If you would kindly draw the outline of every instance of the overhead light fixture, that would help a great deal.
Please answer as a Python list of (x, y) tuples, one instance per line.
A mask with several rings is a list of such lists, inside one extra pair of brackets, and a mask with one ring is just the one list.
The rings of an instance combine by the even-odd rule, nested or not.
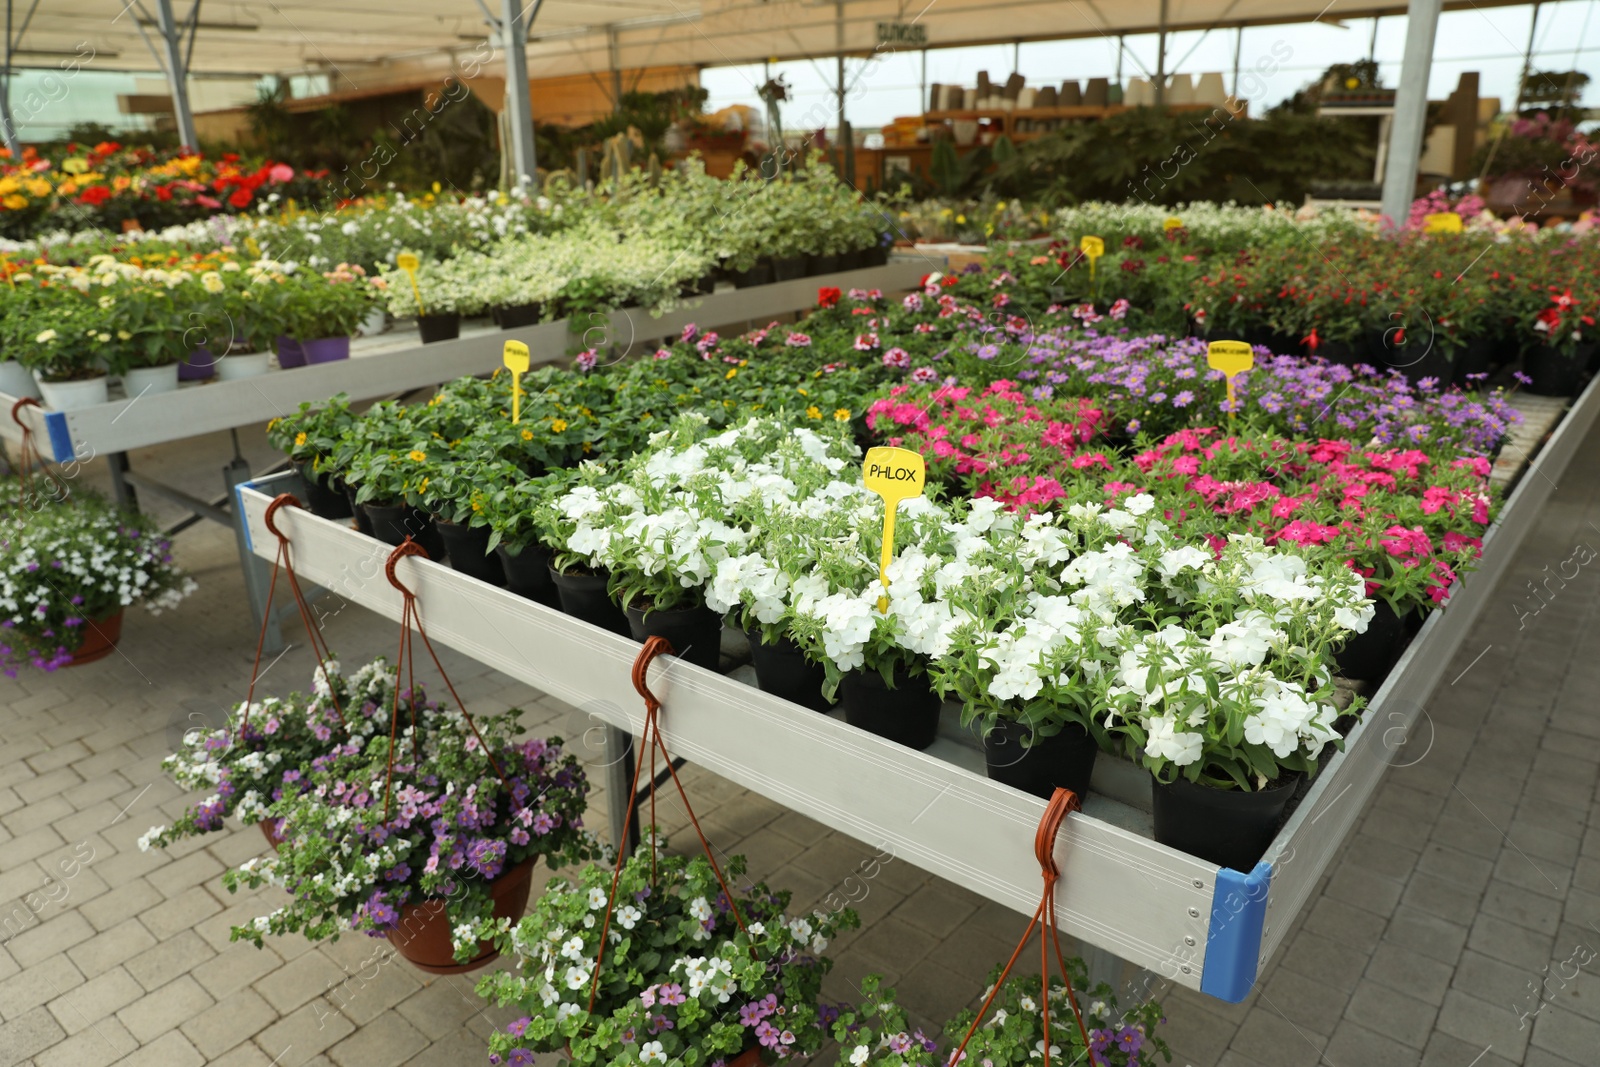
[[(261, 29), (260, 24), (226, 23), (201, 21), (196, 24), (196, 29), (211, 32), (257, 32)], [(141, 26), (162, 30), (161, 23), (154, 19), (140, 18), (136, 22)], [(187, 23), (180, 23), (179, 29), (187, 28)]]

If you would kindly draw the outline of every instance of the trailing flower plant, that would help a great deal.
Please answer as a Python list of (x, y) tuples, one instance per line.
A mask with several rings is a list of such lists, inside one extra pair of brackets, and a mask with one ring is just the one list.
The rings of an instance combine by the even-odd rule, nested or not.
[[(485, 920), (475, 923), (467, 936), (494, 941), (503, 953), (515, 955), (517, 967), (481, 978), (478, 994), (501, 1006), (516, 1004), (525, 1014), (491, 1036), (491, 1064), (532, 1065), (535, 1053), (564, 1052), (575, 1064), (724, 1064), (751, 1048), (776, 1061), (814, 1054), (825, 1040), (826, 1009), (818, 1005), (821, 982), (833, 964), (823, 953), (839, 931), (859, 925), (854, 911), (788, 915), (789, 894), (755, 884), (735, 890), (731, 899), (707, 859), (655, 854), (653, 827), (645, 844), (622, 865), (611, 912), (613, 871), (590, 864), (572, 882), (560, 877), (550, 883), (530, 914), (520, 920)], [(743, 858), (734, 856), (722, 868), (736, 886), (744, 870)]]
[(13, 678), (24, 665), (51, 671), (67, 664), (84, 640), (88, 624), (98, 624), (140, 602), (154, 615), (173, 608), (198, 586), (173, 563), (170, 543), (146, 516), (118, 510), (94, 492), (33, 476), (24, 488), (13, 474), (0, 483), (0, 508), (6, 519), (0, 530), (0, 669)]
[[(565, 753), (559, 739), (517, 741), (516, 711), (474, 719), (475, 729), (460, 712), (428, 700), (420, 691), (405, 689), (394, 696), (398, 706), (380, 707), (372, 699), (347, 709), (320, 703), (307, 710), (308, 728), (319, 741), (325, 728), (333, 745), (290, 783), (287, 772), (276, 787), (282, 794), (251, 814), (277, 821), (283, 840), (275, 857), (248, 861), (222, 878), (230, 891), (272, 883), (289, 890), (290, 903), (231, 932), (231, 938), (262, 944), (266, 936), (300, 932), (316, 940), (354, 930), (381, 937), (402, 928), (407, 907), (440, 900), (457, 936), (493, 912), (489, 884), (521, 864), (542, 858), (553, 867), (588, 857), (593, 848), (581, 825), (588, 785), (576, 759)], [(457, 958), (470, 959), (478, 943), (456, 937)], [(157, 827), (147, 840), (162, 841), (169, 832)]]

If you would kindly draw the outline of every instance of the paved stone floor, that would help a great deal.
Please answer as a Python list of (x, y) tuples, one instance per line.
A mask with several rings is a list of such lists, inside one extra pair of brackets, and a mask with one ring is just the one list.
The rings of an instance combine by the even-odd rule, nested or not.
[[(1600, 1066), (1600, 747), (1599, 562), (1536, 602), (1526, 583), (1554, 573), (1579, 545), (1600, 547), (1600, 431), (1591, 437), (1429, 706), (1424, 758), (1391, 772), (1296, 928), (1246, 1003), (1230, 1006), (1184, 990), (1162, 990), (1179, 1067), (1566, 1067)], [(223, 832), (162, 853), (139, 853), (134, 839), (187, 802), (157, 768), (180, 734), (242, 697), (253, 647), (231, 535), (208, 523), (179, 535), (177, 552), (203, 589), (172, 616), (131, 615), (118, 654), (94, 666), (0, 684), (0, 919), (50, 880), (52, 901), (26, 928), (0, 942), (0, 1064), (72, 1065), (481, 1064), (487, 1030), (510, 1016), (478, 1001), (467, 978), (428, 978), (402, 964), (372, 968), (368, 938), (318, 945), (291, 938), (263, 950), (228, 942), (228, 926), (272, 909), (274, 890), (230, 897), (218, 880), (222, 869), (266, 849), (256, 830)], [(846, 998), (863, 973), (883, 972), (923, 1020), (944, 1019), (974, 998), (1021, 928), (1020, 917), (898, 860), (867, 883), (862, 930), (837, 941), (829, 994)], [(750, 871), (809, 905), (835, 890), (874, 850), (693, 768), (686, 776), (707, 829), (720, 848), (748, 856)], [(470, 708), (523, 707), (529, 728), (563, 734), (582, 748), (589, 723), (569, 708), (447, 651), (445, 664)], [(218, 488), (225, 434), (134, 457), (136, 465), (208, 495)], [(394, 627), (361, 610), (332, 604), (326, 632), (347, 664), (393, 648)], [(269, 668), (267, 686), (304, 688), (311, 663), (297, 646)], [(268, 457), (257, 430), (244, 435), (253, 461)], [(595, 824), (604, 826), (605, 795), (597, 794)]]

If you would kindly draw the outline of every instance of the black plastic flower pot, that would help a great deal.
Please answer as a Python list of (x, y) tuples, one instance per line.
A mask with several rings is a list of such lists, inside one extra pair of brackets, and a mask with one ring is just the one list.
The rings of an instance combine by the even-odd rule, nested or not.
[(1180, 778), (1172, 784), (1153, 782), (1154, 833), (1156, 841), (1204, 860), (1247, 874), (1254, 869), (1277, 833), (1286, 805), (1294, 794), (1298, 775), (1286, 775), (1262, 792), (1210, 788)]
[(1588, 352), (1578, 351), (1569, 353), (1544, 345), (1528, 349), (1523, 358), (1523, 371), (1532, 381), (1525, 385), (1527, 391), (1536, 395), (1557, 396), (1576, 396), (1587, 369)]
[(806, 277), (807, 260), (805, 256), (797, 255), (785, 257), (773, 257), (772, 262), (773, 277), (775, 281), (788, 281)]
[(604, 572), (563, 573), (550, 566), (549, 575), (557, 590), (561, 610), (572, 617), (623, 636), (631, 636), (628, 619), (619, 605), (612, 600), (607, 591), (608, 574)]
[(422, 343), (432, 343), (459, 338), (461, 315), (453, 313), (448, 314), (426, 315), (418, 316), (417, 323)]
[(507, 580), (499, 558), (487, 546), (492, 531), (486, 526), (473, 527), (466, 524), (443, 521), (435, 518), (435, 527), (440, 537), (452, 569), (495, 586), (504, 587)]
[(1026, 793), (1049, 799), (1057, 787), (1069, 789), (1082, 798), (1087, 794), (1099, 747), (1082, 724), (1068, 723), (1058, 732), (1048, 737), (1038, 735), (1031, 726), (1009, 719), (1000, 719), (983, 737), (988, 777)]
[(444, 546), (437, 529), (428, 513), (408, 505), (389, 505), (370, 502), (362, 505), (370, 521), (373, 536), (387, 544), (398, 546), (409, 536), (426, 551), (430, 559), (440, 562), (444, 556)]
[(891, 249), (887, 245), (878, 244), (857, 251), (858, 261), (858, 266), (865, 267), (879, 267), (887, 265)]
[(712, 271), (698, 278), (681, 283), (679, 287), (680, 293), (685, 298), (710, 294), (714, 292), (718, 272)]
[(357, 530), (368, 536), (376, 536), (371, 520), (363, 506), (356, 503), (357, 488), (340, 479), (339, 487), (345, 496), (355, 520)]
[(1314, 354), (1332, 363), (1348, 366), (1353, 366), (1362, 360), (1357, 358), (1355, 351), (1348, 342), (1322, 339), (1316, 349)]
[(715, 672), (719, 669), (722, 621), (721, 616), (709, 608), (702, 605), (696, 607), (646, 611), (630, 605), (625, 611), (631, 637), (642, 643), (652, 636), (659, 636), (669, 640), (677, 656), (692, 664)]
[(352, 517), (352, 506), (345, 493), (336, 488), (328, 475), (316, 473), (311, 463), (304, 463), (298, 467), (307, 492), (306, 505), (316, 515), (329, 520), (348, 519)]
[(510, 329), (538, 325), (543, 308), (537, 302), (528, 304), (510, 305), (497, 309), (497, 323), (501, 329)]
[(1495, 343), (1491, 338), (1476, 338), (1456, 350), (1453, 354), (1451, 382), (1464, 388), (1481, 387), (1481, 380), (1469, 380), (1470, 376), (1485, 375), (1491, 371), (1491, 364)]
[(759, 629), (746, 631), (752, 662), (761, 690), (818, 712), (827, 712), (831, 706), (821, 692), (826, 678), (822, 665), (811, 662), (790, 638), (783, 636), (774, 644), (764, 643)]
[(851, 725), (918, 750), (926, 749), (936, 739), (941, 701), (929, 686), (926, 676), (911, 677), (902, 669), (895, 674), (895, 688), (888, 689), (878, 671), (852, 671), (842, 677), (839, 693), (846, 720)]
[(508, 590), (515, 594), (559, 610), (560, 602), (556, 587), (552, 579), (549, 566), (551, 554), (543, 545), (531, 543), (515, 554), (500, 545), (494, 550), (500, 561)]
[(1403, 648), (1404, 623), (1386, 601), (1378, 600), (1375, 604), (1375, 614), (1364, 633), (1352, 635), (1333, 657), (1339, 673), (1349, 679), (1377, 682), (1385, 676)]
[(773, 281), (772, 265), (770, 261), (764, 259), (753, 265), (750, 269), (742, 271), (729, 271), (729, 278), (737, 288), (744, 288), (768, 284)]
[(1390, 362), (1385, 367), (1402, 371), (1410, 382), (1415, 384), (1426, 378), (1433, 378), (1440, 389), (1450, 384), (1455, 376), (1452, 352), (1435, 343), (1430, 346), (1424, 343), (1424, 351), (1413, 353), (1410, 344), (1395, 346), (1389, 354)]
[(836, 273), (841, 269), (840, 265), (841, 257), (837, 254), (819, 254), (806, 257), (806, 267), (808, 275), (815, 276)]

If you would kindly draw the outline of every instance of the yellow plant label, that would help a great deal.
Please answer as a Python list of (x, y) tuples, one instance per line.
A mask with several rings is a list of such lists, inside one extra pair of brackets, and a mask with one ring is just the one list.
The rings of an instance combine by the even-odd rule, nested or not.
[(1095, 277), (1097, 261), (1104, 253), (1104, 240), (1098, 236), (1086, 235), (1080, 239), (1080, 249), (1087, 258), (1090, 264), (1090, 270), (1091, 280)]
[(889, 584), (887, 569), (893, 557), (896, 512), (900, 500), (921, 496), (925, 489), (926, 471), (924, 458), (915, 451), (895, 447), (879, 446), (867, 451), (863, 465), (864, 486), (885, 500), (885, 510), (882, 549), (880, 559), (880, 579), (886, 593), (880, 596), (878, 606), (881, 613), (888, 613), (887, 589)]
[(1424, 233), (1461, 233), (1463, 229), (1463, 220), (1457, 212), (1443, 212), (1430, 214), (1424, 217)]
[(426, 313), (420, 293), (417, 277), (417, 271), (420, 265), (418, 257), (413, 253), (403, 252), (397, 255), (396, 260), (397, 266), (406, 273), (410, 282), (418, 308), (419, 315), (425, 315)]
[(1180, 217), (1172, 216), (1164, 219), (1163, 228), (1164, 231), (1170, 231), (1183, 228), (1184, 224)]
[(504, 366), (511, 372), (513, 408), (512, 419), (513, 424), (518, 424), (520, 420), (521, 375), (528, 371), (530, 364), (530, 356), (528, 346), (521, 341), (509, 340), (504, 343), (503, 356)]
[(1241, 341), (1224, 341), (1211, 341), (1208, 347), (1208, 363), (1211, 368), (1225, 373), (1230, 419), (1234, 417), (1235, 401), (1235, 387), (1234, 378), (1238, 374), (1252, 369), (1254, 360), (1253, 351), (1250, 345)]

